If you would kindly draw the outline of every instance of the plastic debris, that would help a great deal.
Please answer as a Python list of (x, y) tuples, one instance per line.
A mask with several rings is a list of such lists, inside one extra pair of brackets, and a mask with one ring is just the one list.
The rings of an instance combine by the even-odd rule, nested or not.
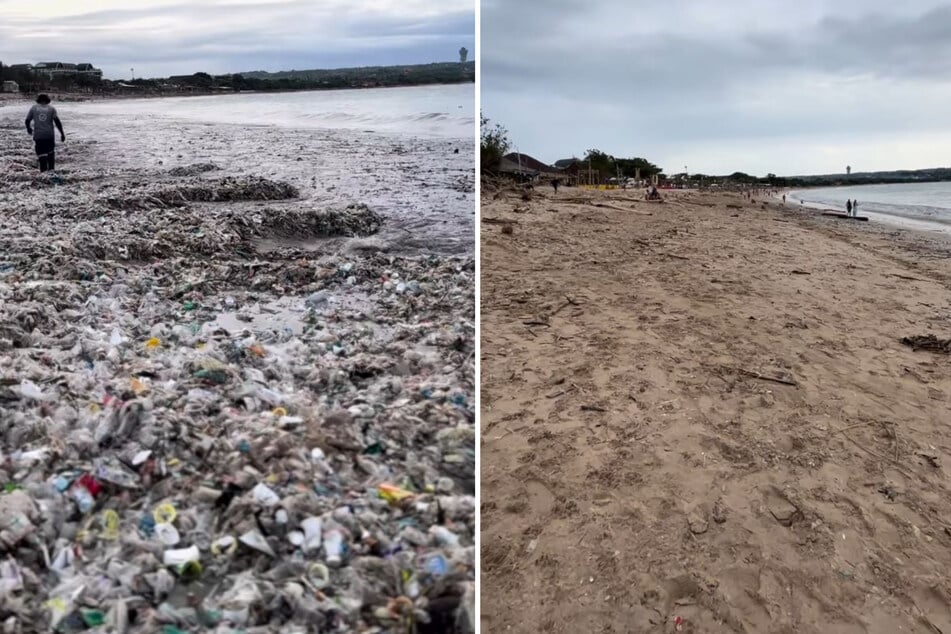
[[(395, 225), (365, 204), (327, 204), (307, 196), (307, 180), (235, 173), (229, 162), (216, 171), (199, 165), (157, 170), (108, 163), (110, 154), (87, 145), (82, 152), (107, 163), (104, 167), (64, 162), (58, 184), (38, 174), (20, 121), (0, 117), (0, 428), (5, 448), (0, 466), (0, 591), (5, 597), (5, 613), (23, 631), (208, 632), (471, 632), (475, 582), (474, 275), (470, 236), (457, 225), (444, 230), (442, 255), (415, 249), (429, 238), (412, 236), (415, 224)], [(378, 232), (403, 238), (406, 252), (390, 253)], [(464, 256), (449, 253), (465, 242)]]

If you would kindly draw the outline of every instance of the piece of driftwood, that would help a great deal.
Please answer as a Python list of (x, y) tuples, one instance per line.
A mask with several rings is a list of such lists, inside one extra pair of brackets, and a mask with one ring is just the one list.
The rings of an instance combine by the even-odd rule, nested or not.
[(607, 409), (603, 408), (599, 406), (591, 405), (583, 405), (580, 407), (581, 411), (607, 412)]
[(823, 216), (856, 221), (864, 221), (868, 222), (869, 218), (865, 216), (850, 216), (845, 213), (839, 212), (823, 212), (821, 215)]
[(634, 208), (625, 208), (605, 203), (594, 203), (593, 206), (601, 208), (606, 208), (624, 212), (627, 213), (633, 213), (641, 215), (652, 215), (647, 212), (640, 211)]
[(733, 368), (733, 370), (742, 375), (759, 380), (767, 381), (790, 386), (798, 387), (798, 383), (788, 379), (766, 375), (741, 368)]
[(940, 339), (933, 334), (902, 337), (901, 343), (912, 348), (914, 350), (927, 350), (933, 352), (943, 353), (947, 354), (951, 353), (951, 339)]
[(899, 274), (887, 273), (884, 275), (888, 276), (895, 277), (900, 279), (912, 281), (926, 282), (930, 280), (919, 278)]

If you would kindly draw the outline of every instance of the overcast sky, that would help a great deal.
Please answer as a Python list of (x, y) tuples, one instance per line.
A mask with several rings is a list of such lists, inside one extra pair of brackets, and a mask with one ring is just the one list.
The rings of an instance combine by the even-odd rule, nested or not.
[(726, 174), (738, 170), (761, 176), (770, 172), (788, 175), (852, 171), (910, 169), (951, 165), (951, 3), (920, 0), (720, 0), (603, 0), (587, 3), (570, 0), (482, 0), (481, 96), (484, 115), (505, 125), (519, 150), (547, 162), (581, 155), (592, 147), (617, 156), (642, 156), (671, 172)]
[(202, 71), (219, 74), (255, 70), (268, 71), (374, 65), (426, 63), (457, 60), (459, 47), (475, 48), (475, 0), (4, 0), (0, 0), (0, 61), (6, 64), (47, 61), (90, 62), (103, 69), (107, 78), (128, 78), (133, 67), (136, 77), (158, 77)]

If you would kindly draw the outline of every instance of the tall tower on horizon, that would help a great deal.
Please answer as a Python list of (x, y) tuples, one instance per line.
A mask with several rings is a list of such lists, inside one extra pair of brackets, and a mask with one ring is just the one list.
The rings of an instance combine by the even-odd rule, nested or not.
[(846, 169), (847, 176), (851, 174), (851, 166), (847, 166)]

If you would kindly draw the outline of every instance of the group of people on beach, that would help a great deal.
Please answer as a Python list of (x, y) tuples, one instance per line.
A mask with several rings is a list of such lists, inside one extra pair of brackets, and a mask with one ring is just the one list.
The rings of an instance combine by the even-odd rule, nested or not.
[(858, 205), (857, 200), (853, 200), (849, 199), (846, 204), (847, 215), (851, 217), (857, 217), (857, 207)]

